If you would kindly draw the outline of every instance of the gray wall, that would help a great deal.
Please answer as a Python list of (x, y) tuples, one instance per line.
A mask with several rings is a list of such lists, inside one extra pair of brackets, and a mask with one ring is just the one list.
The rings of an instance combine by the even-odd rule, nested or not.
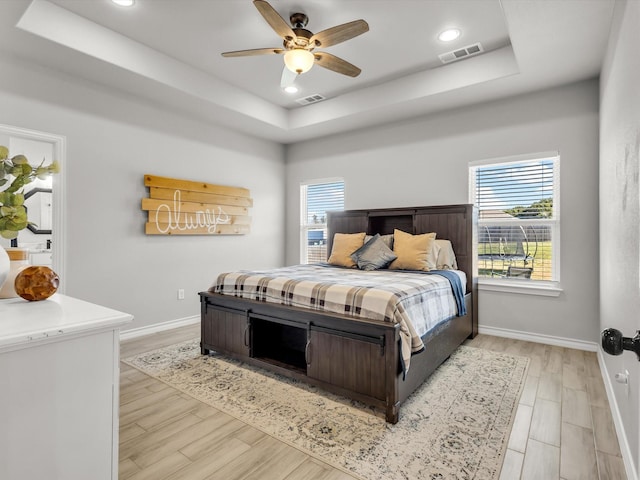
[[(609, 49), (601, 77), (600, 168), (600, 267), (601, 271), (600, 288), (601, 305), (600, 312), (600, 328), (617, 328), (627, 336), (633, 336), (640, 327), (640, 188), (639, 184), (640, 138), (640, 59), (636, 50), (640, 42), (640, 1), (617, 2)], [(631, 351), (615, 357), (603, 355), (607, 377), (612, 380), (617, 372), (630, 372), (630, 387), (628, 395), (623, 385), (613, 381), (611, 385), (617, 407), (614, 411), (624, 427), (630, 456), (634, 459), (635, 479), (640, 466), (640, 363)]]
[[(284, 219), (284, 154), (282, 146), (209, 125), (204, 125), (103, 87), (40, 68), (1, 59), (0, 68), (6, 74), (0, 75), (0, 123), (67, 136), (67, 156), (65, 165), (66, 198), (65, 270), (66, 294), (133, 314), (136, 320), (128, 328), (136, 328), (200, 314), (197, 291), (206, 290), (219, 272), (240, 268), (267, 268), (283, 265)], [(251, 234), (242, 236), (145, 236), (144, 229), (146, 214), (141, 211), (141, 198), (148, 196), (142, 176), (148, 174), (249, 188), (253, 199)], [(178, 288), (185, 288), (186, 300), (177, 301)]]
[(598, 336), (598, 90), (597, 79), (559, 88), (442, 113), (418, 119), (292, 145), (287, 150), (287, 264), (297, 263), (299, 256), (299, 185), (301, 181), (326, 177), (344, 177), (346, 209), (468, 203), (468, 164), (475, 160), (538, 152), (558, 150), (561, 156), (561, 285), (564, 292), (557, 298), (482, 291), (479, 297), (479, 321), (481, 327), (493, 327), (596, 343)]

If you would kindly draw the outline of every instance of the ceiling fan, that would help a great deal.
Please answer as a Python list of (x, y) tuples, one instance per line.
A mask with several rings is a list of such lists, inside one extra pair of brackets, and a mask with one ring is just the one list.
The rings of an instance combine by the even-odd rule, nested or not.
[(310, 70), (314, 64), (344, 75), (355, 77), (361, 73), (361, 69), (350, 63), (334, 55), (324, 52), (315, 52), (314, 48), (327, 47), (338, 44), (362, 34), (370, 30), (367, 22), (361, 19), (333, 27), (314, 34), (305, 28), (308, 22), (308, 17), (303, 13), (293, 13), (290, 17), (291, 28), (287, 23), (266, 0), (253, 0), (254, 5), (272, 28), (283, 40), (283, 48), (264, 48), (226, 52), (222, 53), (222, 57), (235, 57), (277, 54), (284, 54), (284, 60), (285, 66), (281, 80), (281, 87), (291, 85), (297, 76)]

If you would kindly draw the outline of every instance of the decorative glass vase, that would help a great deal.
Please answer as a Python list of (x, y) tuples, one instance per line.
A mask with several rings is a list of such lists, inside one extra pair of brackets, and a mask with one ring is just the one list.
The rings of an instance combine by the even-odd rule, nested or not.
[(0, 299), (5, 298), (13, 298), (18, 296), (15, 289), (15, 279), (20, 272), (29, 266), (29, 253), (28, 249), (18, 248), (11, 248), (7, 249), (2, 249), (8, 256), (10, 263), (6, 278), (4, 282), (0, 287)]

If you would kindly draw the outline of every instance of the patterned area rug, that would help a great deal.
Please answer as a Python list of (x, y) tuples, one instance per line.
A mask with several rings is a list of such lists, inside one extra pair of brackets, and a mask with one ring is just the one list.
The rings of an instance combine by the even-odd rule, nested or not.
[(494, 480), (498, 478), (529, 359), (462, 345), (400, 408), (400, 421), (395, 425), (387, 424), (381, 412), (305, 384), (225, 357), (200, 355), (198, 339), (135, 356), (124, 360), (128, 364), (203, 402), (221, 410), (266, 433), (355, 476), (368, 480), (390, 479), (455, 479)]

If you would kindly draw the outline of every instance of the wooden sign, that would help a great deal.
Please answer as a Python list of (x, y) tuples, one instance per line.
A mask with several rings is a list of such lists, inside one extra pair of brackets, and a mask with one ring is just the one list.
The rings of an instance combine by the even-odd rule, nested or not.
[(149, 189), (149, 198), (142, 198), (142, 210), (149, 212), (144, 232), (149, 235), (237, 235), (249, 233), (251, 220), (248, 209), (254, 205), (248, 189), (210, 184), (149, 175), (144, 175), (144, 183)]

